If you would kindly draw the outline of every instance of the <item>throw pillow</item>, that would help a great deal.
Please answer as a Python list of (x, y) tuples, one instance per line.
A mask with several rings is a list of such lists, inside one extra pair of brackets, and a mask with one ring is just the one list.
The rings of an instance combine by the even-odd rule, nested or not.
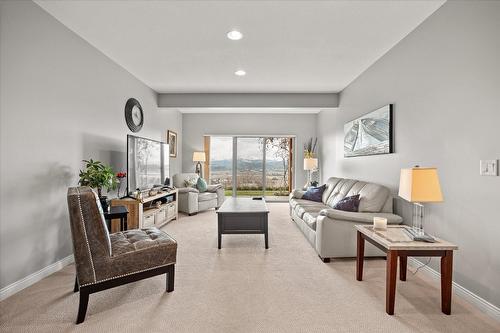
[(356, 195), (347, 197), (341, 200), (334, 205), (333, 208), (334, 209), (351, 212), (358, 212), (360, 200), (360, 195), (358, 194)]
[(207, 184), (205, 180), (203, 178), (199, 177), (197, 181), (197, 182), (196, 186), (200, 193), (202, 193), (207, 191)]
[(191, 187), (195, 188), (197, 184), (197, 180), (199, 180), (195, 177), (191, 177), (191, 178), (185, 180), (184, 182), (184, 186), (187, 187)]
[(302, 197), (302, 199), (318, 202), (322, 202), (322, 195), (326, 188), (326, 184), (319, 187), (311, 187), (306, 191)]

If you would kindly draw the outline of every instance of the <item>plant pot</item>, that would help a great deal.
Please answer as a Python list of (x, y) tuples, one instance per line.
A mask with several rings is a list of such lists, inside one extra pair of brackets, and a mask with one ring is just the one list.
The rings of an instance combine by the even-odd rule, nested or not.
[(109, 206), (107, 200), (107, 196), (102, 196), (99, 198), (103, 211), (106, 212), (109, 210)]

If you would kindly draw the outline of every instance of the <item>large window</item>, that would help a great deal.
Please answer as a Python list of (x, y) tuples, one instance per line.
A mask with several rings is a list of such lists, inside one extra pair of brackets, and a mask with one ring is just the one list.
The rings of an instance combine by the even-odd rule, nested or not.
[(226, 196), (232, 196), (233, 184), (233, 137), (217, 137), (213, 136), (205, 138), (206, 143), (209, 147), (209, 151), (207, 164), (209, 173), (208, 178), (210, 184), (222, 184), (226, 192)]
[(266, 197), (279, 197), (288, 196), (291, 189), (291, 155), (292, 139), (285, 137), (269, 137), (264, 139), (265, 141), (265, 159), (266, 163), (265, 172)]
[(226, 191), (226, 196), (245, 196), (249, 197), (260, 196), (265, 196), (267, 200), (286, 200), (292, 186), (292, 167), (293, 137), (250, 137), (218, 136), (206, 136), (205, 141), (205, 148), (208, 152), (207, 157), (206, 177), (211, 184), (223, 184)]
[(264, 196), (264, 186), (263, 169), (264, 165), (263, 160), (263, 143), (261, 138), (251, 137), (236, 137), (237, 143), (236, 149), (237, 153), (236, 194), (238, 196)]

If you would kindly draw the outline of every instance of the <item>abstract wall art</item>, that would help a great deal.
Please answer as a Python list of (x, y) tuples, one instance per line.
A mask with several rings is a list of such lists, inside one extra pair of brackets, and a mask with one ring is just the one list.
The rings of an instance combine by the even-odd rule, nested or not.
[(372, 155), (393, 153), (393, 104), (389, 104), (358, 118), (348, 122), (344, 126), (344, 157), (350, 157)]

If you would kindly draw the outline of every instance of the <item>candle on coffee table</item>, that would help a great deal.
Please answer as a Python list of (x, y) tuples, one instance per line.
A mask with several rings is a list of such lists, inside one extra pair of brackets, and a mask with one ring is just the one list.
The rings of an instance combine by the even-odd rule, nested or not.
[(381, 230), (386, 230), (387, 228), (387, 218), (379, 217), (374, 217), (373, 220), (374, 224), (373, 222), (374, 229)]

